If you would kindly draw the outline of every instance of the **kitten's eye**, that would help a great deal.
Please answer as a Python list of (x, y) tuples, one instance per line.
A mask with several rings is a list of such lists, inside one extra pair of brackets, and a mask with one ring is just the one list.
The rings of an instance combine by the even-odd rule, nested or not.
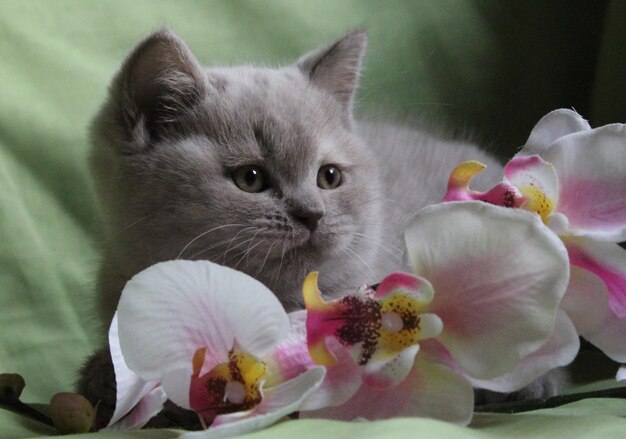
[(247, 165), (238, 168), (232, 172), (231, 176), (238, 188), (246, 192), (255, 193), (261, 192), (265, 190), (269, 187), (268, 180), (264, 170), (257, 166), (251, 165)]
[(317, 177), (317, 184), (320, 188), (329, 190), (337, 188), (341, 183), (341, 171), (336, 166), (332, 165), (324, 165), (319, 169)]

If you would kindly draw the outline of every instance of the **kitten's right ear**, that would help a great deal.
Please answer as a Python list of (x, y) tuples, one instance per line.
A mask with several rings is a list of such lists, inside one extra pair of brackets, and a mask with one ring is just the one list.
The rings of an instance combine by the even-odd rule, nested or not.
[(141, 150), (178, 129), (180, 117), (204, 95), (206, 88), (206, 78), (200, 65), (184, 42), (170, 30), (164, 29), (154, 33), (138, 44), (126, 60), (113, 83), (112, 93), (117, 94), (120, 107), (116, 109), (119, 113), (118, 122), (122, 124), (124, 133), (128, 140)]
[(344, 112), (344, 120), (348, 126), (352, 123), (352, 112), (353, 98), (357, 87), (362, 61), (367, 45), (367, 36), (365, 30), (359, 29), (348, 34), (329, 46), (312, 52), (304, 56), (297, 62), (297, 66), (308, 78), (314, 85), (331, 94), (340, 104)]

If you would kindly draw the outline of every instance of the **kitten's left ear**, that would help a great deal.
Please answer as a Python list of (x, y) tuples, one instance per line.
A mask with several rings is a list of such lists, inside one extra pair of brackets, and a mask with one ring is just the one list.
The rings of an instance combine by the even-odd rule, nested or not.
[(342, 106), (344, 110), (345, 120), (348, 125), (352, 123), (352, 112), (353, 98), (357, 87), (362, 61), (367, 45), (367, 39), (366, 32), (361, 29), (349, 33), (339, 40), (328, 47), (316, 50), (302, 57), (296, 65), (310, 80), (316, 86), (333, 95)]

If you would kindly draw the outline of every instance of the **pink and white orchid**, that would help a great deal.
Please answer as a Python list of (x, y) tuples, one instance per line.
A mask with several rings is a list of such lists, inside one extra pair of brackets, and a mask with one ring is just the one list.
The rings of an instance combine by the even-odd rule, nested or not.
[(179, 406), (197, 412), (204, 426), (211, 425), (202, 437), (221, 437), (244, 433), (266, 426), (299, 409), (301, 403), (320, 386), (325, 374), (324, 367), (312, 367), (286, 380), (268, 361), (268, 355), (289, 334), (289, 319), (281, 304), (271, 292), (259, 282), (240, 272), (206, 261), (184, 261), (180, 260), (156, 264), (133, 277), (124, 289), (110, 333), (111, 348), (118, 386), (118, 405), (111, 428), (139, 427), (160, 410), (166, 397)]
[[(387, 277), (375, 288), (362, 288), (355, 294), (328, 302), (322, 301), (314, 273), (307, 278), (303, 290), (308, 315), (306, 322), (308, 347), (312, 360), (329, 368), (327, 376), (357, 391), (352, 395), (346, 392), (342, 401), (334, 401), (336, 406), (302, 413), (301, 417), (319, 417), (339, 419), (365, 418), (376, 419), (398, 416), (426, 416), (466, 424), (470, 421), (473, 409), (473, 392), (470, 378), (486, 380), (502, 376), (516, 367), (521, 360), (542, 347), (555, 331), (558, 310), (569, 276), (567, 253), (561, 241), (534, 215), (480, 203), (467, 202), (435, 205), (421, 211), (406, 231), (405, 238), (414, 274), (396, 273)], [(573, 327), (565, 325), (567, 349), (561, 351), (563, 363), (571, 361), (578, 348), (578, 339)], [(528, 375), (522, 385), (550, 369), (552, 365), (540, 358), (528, 368)]]
[(564, 109), (551, 112), (538, 122), (522, 150), (504, 168), (504, 181), (485, 193), (469, 190), (470, 180), (485, 167), (477, 162), (467, 162), (459, 166), (452, 172), (445, 201), (477, 200), (503, 206), (519, 208), (534, 212), (562, 239), (568, 251), (572, 275), (562, 307), (580, 334), (616, 361), (626, 362), (626, 253), (617, 243), (626, 240), (626, 124), (612, 124), (593, 129), (582, 117), (573, 111)]

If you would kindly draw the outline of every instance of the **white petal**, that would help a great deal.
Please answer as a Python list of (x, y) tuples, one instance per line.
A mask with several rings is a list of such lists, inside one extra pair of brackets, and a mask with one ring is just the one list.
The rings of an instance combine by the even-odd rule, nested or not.
[(193, 356), (198, 348), (207, 347), (205, 368), (209, 369), (227, 360), (227, 353), (232, 348), (235, 338), (245, 351), (256, 356), (261, 356), (273, 348), (288, 331), (288, 318), (281, 304), (271, 292), (259, 282), (240, 272), (206, 261), (185, 261), (179, 260), (156, 264), (133, 277), (124, 288), (118, 308), (121, 347), (129, 367), (145, 379), (159, 379), (165, 374), (174, 370), (184, 369), (191, 373)]
[(621, 366), (616, 375), (616, 380), (619, 381), (626, 381), (626, 366)]
[(511, 392), (521, 389), (553, 369), (570, 364), (577, 355), (580, 345), (578, 334), (572, 323), (562, 310), (558, 315), (554, 331), (547, 343), (538, 350), (522, 359), (514, 368), (505, 374), (496, 378), (488, 380), (475, 379), (467, 377), (474, 387), (487, 389), (499, 392)]
[(543, 155), (545, 159), (554, 165), (559, 178), (560, 194), (557, 210), (568, 217), (570, 232), (577, 235), (586, 236), (613, 242), (626, 241), (626, 124), (612, 124), (588, 131), (572, 134), (561, 138)]
[(537, 215), (517, 209), (509, 209), (476, 202), (456, 202), (427, 207), (421, 211), (407, 229), (405, 237), (409, 254), (416, 274), (430, 280), (436, 293), (428, 311), (439, 316), (443, 322), (443, 332), (438, 337), (462, 367), (472, 376), (483, 379), (497, 377), (507, 372), (522, 358), (540, 348), (552, 333), (558, 307), (566, 288), (569, 275), (569, 263), (563, 243), (542, 223)]
[(541, 154), (549, 148), (552, 143), (561, 137), (575, 132), (591, 130), (589, 123), (574, 111), (567, 109), (559, 109), (551, 112), (546, 115), (535, 125), (521, 153), (525, 155), (537, 154)]
[[(109, 340), (110, 350), (116, 378), (116, 406), (112, 417), (107, 427), (113, 429), (123, 429), (132, 424), (138, 424), (136, 415), (134, 418), (135, 422), (131, 423), (125, 422), (120, 424), (120, 420), (128, 414), (147, 396), (160, 384), (155, 381), (145, 381), (129, 369), (125, 362), (120, 348), (118, 328), (117, 312), (113, 318), (109, 332)], [(158, 398), (154, 399), (154, 393), (145, 404), (158, 404)], [(140, 413), (149, 413), (145, 406)], [(156, 412), (149, 417), (145, 419), (146, 423)], [(114, 428), (115, 423), (120, 425)], [(161, 401), (161, 409), (162, 407), (164, 401)]]
[(603, 322), (606, 317), (608, 310), (608, 292), (603, 280), (591, 272), (575, 266), (571, 266), (570, 276), (570, 280), (566, 294), (563, 299), (561, 307), (572, 321), (575, 326), (578, 333), (582, 335), (594, 330)]
[(152, 418), (158, 414), (163, 409), (164, 405), (168, 398), (163, 388), (159, 386), (154, 388), (140, 400), (138, 404), (127, 414), (120, 420), (99, 431), (124, 431), (141, 428)]
[(403, 382), (396, 386), (383, 389), (370, 387), (364, 384), (356, 395), (345, 404), (336, 407), (310, 412), (301, 412), (301, 418), (318, 418), (348, 420), (363, 418), (371, 420), (408, 416), (425, 417), (439, 419), (464, 425), (468, 424), (472, 416), (474, 396), (472, 387), (466, 379), (444, 366), (436, 363), (425, 360), (418, 354), (411, 372)]
[(566, 234), (568, 230), (569, 226), (569, 221), (566, 216), (557, 212), (553, 212), (547, 219), (546, 225), (557, 235), (561, 236)]
[(411, 370), (415, 361), (415, 357), (419, 349), (419, 345), (414, 345), (405, 349), (390, 359), (383, 361), (371, 361), (364, 367), (363, 374), (363, 380), (368, 386), (376, 388), (386, 388), (398, 385), (400, 382), (404, 381)]
[(571, 264), (591, 272), (600, 278), (604, 283), (608, 292), (609, 310), (620, 318), (626, 318), (626, 251), (616, 244), (608, 242), (604, 242), (586, 238), (577, 238), (567, 237), (563, 239), (567, 248)]
[(600, 349), (610, 358), (621, 363), (626, 363), (626, 318), (620, 318), (613, 313), (609, 312), (602, 324), (592, 331), (586, 332), (583, 337)]
[(191, 373), (186, 369), (180, 369), (165, 373), (161, 379), (161, 384), (169, 399), (177, 405), (185, 409), (192, 410), (189, 399), (191, 380)]
[(325, 371), (324, 367), (316, 367), (295, 378), (280, 385), (265, 390), (263, 401), (255, 409), (243, 416), (239, 414), (225, 415), (218, 416), (211, 427), (206, 431), (185, 433), (178, 437), (182, 439), (192, 439), (196, 438), (211, 439), (230, 437), (247, 433), (264, 428), (276, 422), (287, 415), (299, 410), (301, 403), (316, 390), (324, 379)]

